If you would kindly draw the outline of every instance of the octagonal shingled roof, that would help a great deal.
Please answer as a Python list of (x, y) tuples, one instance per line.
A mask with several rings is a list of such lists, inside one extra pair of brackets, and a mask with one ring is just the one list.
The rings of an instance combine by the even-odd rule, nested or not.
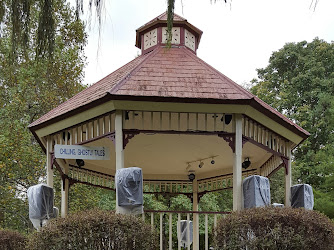
[(303, 137), (307, 136), (308, 132), (295, 124), (280, 113), (256, 97), (197, 57), (185, 47), (169, 49), (158, 47), (150, 53), (138, 57), (132, 61), (76, 95), (29, 125), (29, 127), (34, 127), (53, 120), (57, 120), (65, 115), (69, 116), (78, 113), (81, 109), (91, 105), (97, 105), (102, 102), (113, 99), (140, 100), (183, 102), (214, 103), (247, 104), (251, 105), (265, 113), (270, 114), (283, 121), (288, 125), (292, 126), (304, 135)]
[(139, 101), (207, 103), (230, 104), (242, 104), (251, 106), (263, 113), (280, 124), (286, 127), (299, 135), (304, 139), (308, 137), (309, 133), (297, 125), (267, 104), (200, 59), (192, 52), (184, 46), (179, 46), (168, 49), (158, 45), (154, 50), (138, 57), (76, 95), (41, 117), (29, 125), (30, 129), (34, 130), (65, 118), (76, 114), (110, 100), (132, 100)]

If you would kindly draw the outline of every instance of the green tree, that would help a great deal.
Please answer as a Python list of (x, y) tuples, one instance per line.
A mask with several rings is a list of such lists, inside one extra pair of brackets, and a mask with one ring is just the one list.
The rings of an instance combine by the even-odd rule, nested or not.
[(308, 43), (304, 41), (297, 43), (287, 43), (283, 48), (278, 51), (273, 53), (269, 60), (269, 64), (266, 68), (258, 69), (258, 79), (253, 80), (254, 86), (250, 89), (254, 94), (278, 110), (310, 132), (310, 137), (302, 144), (294, 150), (294, 164), (297, 170), (296, 176), (296, 181), (310, 184), (320, 192), (325, 193), (329, 198), (328, 202), (334, 205), (334, 197), (332, 191), (334, 187), (333, 182), (327, 181), (331, 179), (334, 173), (334, 122), (334, 42), (329, 43), (316, 37), (312, 42)]
[(43, 180), (45, 173), (45, 156), (37, 142), (33, 138), (27, 127), (30, 123), (75, 94), (84, 88), (80, 83), (83, 78), (83, 71), (84, 61), (83, 48), (86, 42), (86, 37), (82, 22), (76, 21), (74, 12), (64, 0), (53, 0), (53, 16), (55, 28), (54, 40), (55, 44), (52, 58), (38, 56), (38, 25), (41, 9), (37, 1), (22, 1), (18, 4), (29, 2), (30, 15), (24, 24), (28, 31), (25, 35), (28, 42), (25, 47), (18, 43), (15, 52), (12, 51), (12, 45), (15, 34), (13, 30), (13, 17), (11, 12), (1, 12), (1, 8), (7, 10), (11, 8), (12, 1), (1, 1), (0, 13), (3, 21), (1, 28), (0, 47), (0, 125), (1, 129), (0, 136), (0, 226), (24, 231), (29, 223), (26, 196), (27, 188)]

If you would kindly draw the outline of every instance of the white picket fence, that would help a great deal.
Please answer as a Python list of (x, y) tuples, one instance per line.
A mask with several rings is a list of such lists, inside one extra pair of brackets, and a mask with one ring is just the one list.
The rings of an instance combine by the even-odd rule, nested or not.
[(183, 249), (197, 249), (189, 240), (192, 233), (187, 226), (186, 236), (187, 241), (186, 243), (186, 248), (181, 242), (181, 238), (179, 237), (180, 227), (180, 221), (182, 220), (193, 221), (198, 219), (198, 223), (193, 223), (193, 232), (196, 232), (193, 235), (193, 242), (197, 241), (200, 249), (209, 250), (212, 243), (212, 229), (217, 226), (217, 221), (222, 217), (230, 213), (231, 212), (224, 212), (180, 211), (166, 211), (150, 210), (146, 210), (142, 215), (143, 220), (150, 222), (152, 230), (158, 230), (160, 237), (160, 250), (167, 249), (171, 250), (176, 249), (180, 250)]

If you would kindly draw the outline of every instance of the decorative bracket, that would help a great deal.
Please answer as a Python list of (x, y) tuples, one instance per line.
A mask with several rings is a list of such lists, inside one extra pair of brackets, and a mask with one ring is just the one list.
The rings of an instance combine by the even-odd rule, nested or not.
[(134, 136), (139, 134), (141, 132), (137, 131), (123, 131), (123, 148), (124, 150), (126, 146), (129, 142), (131, 138), (132, 139)]
[[(123, 129), (123, 149), (125, 149), (126, 145), (129, 143), (130, 139), (131, 139), (136, 135), (140, 133), (139, 131), (124, 131)], [(114, 144), (115, 146), (115, 133), (112, 133), (105, 137), (111, 140)]]
[(288, 163), (289, 159), (283, 156), (281, 156), (281, 158), (283, 162), (285, 169), (285, 173), (287, 176), (289, 172), (288, 167)]
[(205, 192), (201, 192), (199, 193), (198, 194), (198, 201), (197, 201), (199, 205), (200, 199), (207, 193)]
[(50, 153), (51, 157), (51, 169), (55, 168), (54, 167), (54, 163), (56, 158), (55, 159), (55, 155), (52, 151), (52, 153)]
[(72, 185), (73, 185), (78, 182), (75, 181), (75, 180), (68, 176), (69, 175), (64, 174), (62, 177), (62, 183), (63, 191), (65, 191), (66, 179), (70, 182), (69, 183), (68, 189), (70, 189)]
[(193, 194), (191, 193), (184, 193), (184, 195), (188, 197), (191, 201), (192, 204), (193, 202)]
[(242, 147), (243, 147), (245, 143), (249, 141), (248, 138), (247, 138), (243, 136), (242, 137)]
[[(226, 142), (228, 142), (229, 145), (233, 152), (234, 154), (235, 152), (235, 134), (218, 134), (218, 136), (223, 138)], [(245, 143), (249, 141), (246, 137), (242, 136), (242, 147), (243, 147)]]
[(235, 152), (235, 134), (225, 134), (221, 135), (219, 134), (218, 136), (223, 138), (227, 143), (228, 141), (228, 144), (232, 150), (234, 154)]
[(109, 139), (115, 144), (115, 133), (112, 133), (107, 136), (105, 137)]
[[(68, 188), (70, 189), (72, 185), (76, 184), (77, 182), (73, 179), (67, 176), (66, 177), (69, 181), (69, 187)], [(65, 189), (65, 182), (63, 186)]]

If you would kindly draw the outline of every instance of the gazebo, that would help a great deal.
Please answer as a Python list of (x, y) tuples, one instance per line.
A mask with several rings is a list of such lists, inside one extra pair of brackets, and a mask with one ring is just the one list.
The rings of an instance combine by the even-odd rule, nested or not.
[[(180, 16), (174, 15), (171, 46), (167, 47), (167, 14), (163, 13), (136, 30), (136, 46), (142, 51), (141, 55), (49, 112), (28, 126), (45, 152), (47, 159), (47, 184), (52, 187), (55, 168), (61, 173), (62, 182), (61, 216), (65, 217), (68, 212), (68, 195), (71, 184), (80, 183), (115, 190), (114, 178), (116, 170), (134, 166), (141, 167), (143, 174), (144, 193), (153, 193), (184, 194), (192, 199), (193, 209), (192, 213), (194, 238), (193, 249), (198, 249), (198, 203), (201, 196), (207, 193), (227, 189), (233, 189), (233, 210), (242, 210), (242, 179), (247, 176), (256, 174), (268, 177), (280, 168), (285, 168), (285, 206), (290, 205), (291, 170), (291, 150), (308, 137), (309, 133), (268, 105), (196, 56), (202, 34), (202, 31)], [(95, 147), (95, 151), (82, 151), (81, 155), (89, 155), (93, 157), (76, 157), (72, 153), (70, 145)], [(66, 157), (57, 157), (56, 147), (66, 146), (62, 152)]]

